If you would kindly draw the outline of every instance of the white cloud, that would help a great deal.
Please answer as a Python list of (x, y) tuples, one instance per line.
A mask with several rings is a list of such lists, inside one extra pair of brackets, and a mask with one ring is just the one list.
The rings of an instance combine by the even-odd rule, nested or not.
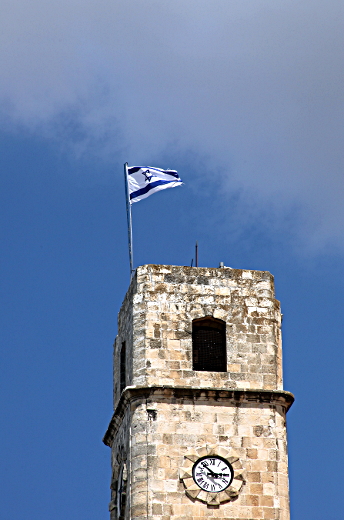
[(82, 137), (76, 138), (79, 149), (90, 143), (104, 155), (110, 147), (124, 148), (134, 162), (164, 150), (169, 142), (177, 143), (181, 150), (190, 149), (207, 154), (213, 165), (222, 168), (225, 188), (229, 191), (241, 189), (251, 202), (253, 197), (258, 210), (268, 204), (282, 213), (295, 204), (303, 207), (307, 217), (300, 225), (302, 240), (315, 249), (330, 243), (343, 247), (344, 215), (343, 194), (343, 7), (340, 1), (218, 0), (176, 0), (167, 3), (156, 0), (97, 1), (63, 0), (55, 2), (13, 0), (2, 4), (0, 40), (2, 80), (0, 90), (3, 112), (11, 121), (64, 139), (67, 131), (62, 122), (76, 121)]

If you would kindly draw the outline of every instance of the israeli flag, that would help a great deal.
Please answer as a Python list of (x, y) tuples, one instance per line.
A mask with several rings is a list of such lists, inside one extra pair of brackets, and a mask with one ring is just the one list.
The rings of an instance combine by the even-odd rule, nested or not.
[(182, 185), (182, 181), (179, 177), (177, 171), (171, 170), (165, 170), (148, 166), (149, 167), (136, 166), (127, 168), (128, 176), (128, 183), (130, 203), (136, 202), (142, 200), (147, 197), (156, 192), (164, 189), (176, 187)]

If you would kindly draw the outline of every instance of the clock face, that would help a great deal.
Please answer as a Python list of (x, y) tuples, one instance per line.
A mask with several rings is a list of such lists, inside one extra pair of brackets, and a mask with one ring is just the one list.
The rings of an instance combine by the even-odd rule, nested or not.
[(120, 517), (122, 502), (123, 484), (123, 465), (120, 471), (117, 486), (117, 516)]
[(117, 518), (119, 519), (123, 518), (123, 508), (125, 507), (126, 493), (126, 466), (127, 465), (123, 464), (120, 470), (117, 485)]
[(234, 474), (233, 468), (229, 462), (223, 458), (218, 456), (204, 456), (197, 460), (194, 465), (192, 471), (192, 475), (195, 482), (202, 490), (214, 493), (217, 493), (225, 490), (232, 482)]

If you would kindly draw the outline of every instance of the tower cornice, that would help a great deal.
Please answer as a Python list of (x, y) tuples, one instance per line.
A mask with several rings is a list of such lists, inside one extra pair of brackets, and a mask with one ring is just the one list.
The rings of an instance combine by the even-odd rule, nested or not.
[(169, 386), (128, 386), (123, 391), (103, 439), (104, 444), (111, 447), (114, 438), (121, 424), (123, 418), (128, 406), (139, 404), (148, 399), (158, 400), (186, 400), (196, 402), (199, 404), (207, 404), (214, 405), (214, 402), (218, 402), (223, 406), (227, 404), (231, 405), (242, 404), (254, 404), (273, 407), (281, 407), (283, 413), (286, 413), (294, 402), (294, 395), (288, 391), (278, 390), (246, 389), (228, 389), (200, 388)]

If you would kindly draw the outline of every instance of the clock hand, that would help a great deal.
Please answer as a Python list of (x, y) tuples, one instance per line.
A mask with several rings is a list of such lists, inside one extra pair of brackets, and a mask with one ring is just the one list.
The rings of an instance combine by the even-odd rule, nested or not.
[[(226, 477), (230, 477), (230, 475), (229, 474), (221, 473), (215, 473), (211, 472), (212, 478), (219, 478)], [(206, 475), (209, 477), (210, 474)]]
[(214, 473), (212, 472), (213, 473), (208, 473), (208, 478), (216, 478), (214, 479), (220, 478), (221, 474)]

